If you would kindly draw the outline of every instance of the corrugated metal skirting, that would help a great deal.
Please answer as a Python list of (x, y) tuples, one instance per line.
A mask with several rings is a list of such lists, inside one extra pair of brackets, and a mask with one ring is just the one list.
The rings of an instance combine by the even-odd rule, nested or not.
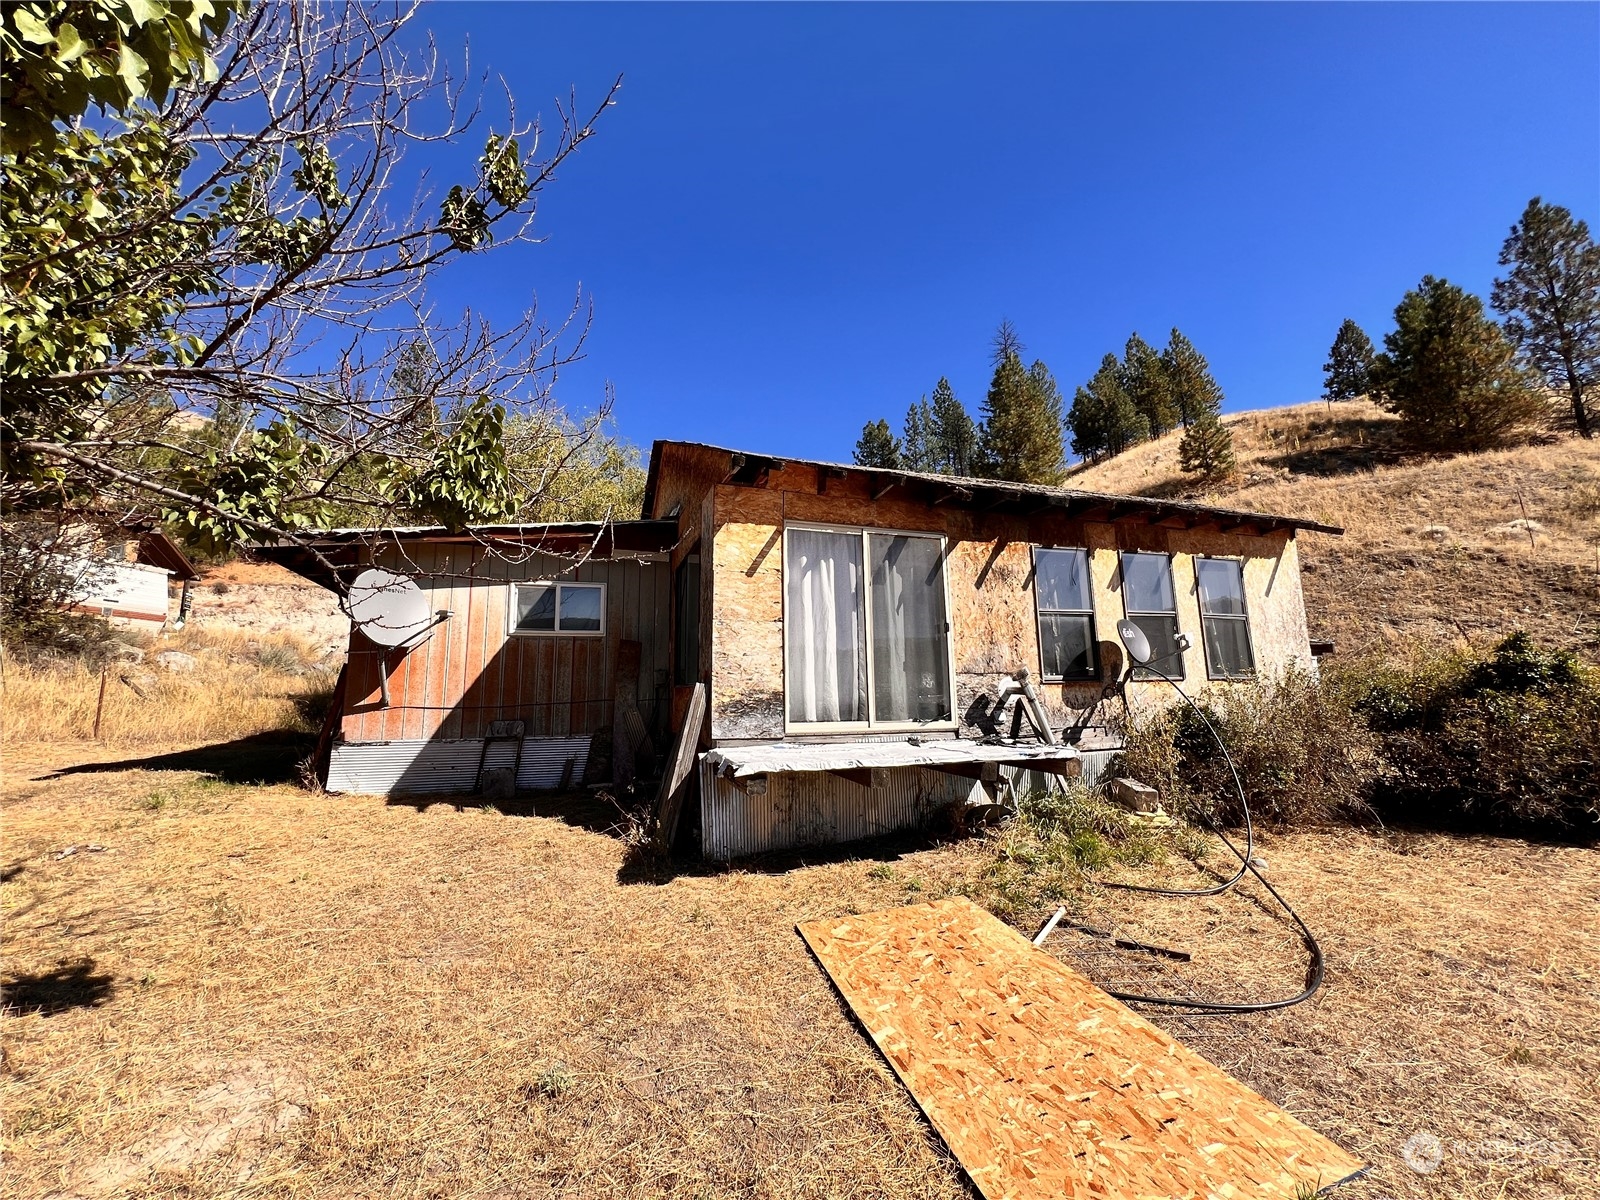
[[(335, 744), (332, 750), (327, 791), (370, 794), (448, 794), (472, 792), (484, 744), (481, 739), (421, 740)], [(525, 738), (517, 780), (518, 790), (547, 790), (557, 788), (569, 757), (573, 762), (568, 781), (575, 785), (583, 780), (590, 743), (589, 736), (565, 738)], [(516, 753), (513, 741), (491, 743), (485, 768), (509, 767)]]
[(765, 795), (749, 795), (730, 780), (718, 777), (702, 755), (700, 765), (702, 817), (702, 853), (709, 858), (723, 860), (769, 851), (850, 841), (923, 825), (935, 812), (952, 804), (986, 799), (981, 782), (918, 767), (891, 768), (887, 787), (869, 790), (832, 774), (807, 772), (768, 775)]
[[(826, 772), (797, 772), (767, 775), (765, 794), (747, 794), (728, 779), (718, 776), (702, 754), (699, 761), (703, 855), (719, 861), (771, 851), (846, 842), (922, 826), (938, 811), (954, 803), (986, 803), (992, 799), (980, 781), (919, 767), (891, 768), (887, 787), (870, 790)], [(1017, 796), (1060, 787), (1060, 779), (1049, 773), (1009, 767), (999, 768)], [(1093, 787), (1119, 749), (1083, 752), (1083, 781)]]

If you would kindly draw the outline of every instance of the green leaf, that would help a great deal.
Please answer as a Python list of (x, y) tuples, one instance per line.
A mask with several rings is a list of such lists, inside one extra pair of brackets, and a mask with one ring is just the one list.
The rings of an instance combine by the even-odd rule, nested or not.
[(11, 10), (12, 21), (23, 40), (38, 45), (48, 45), (56, 41), (56, 36), (43, 21), (25, 7), (18, 5)]

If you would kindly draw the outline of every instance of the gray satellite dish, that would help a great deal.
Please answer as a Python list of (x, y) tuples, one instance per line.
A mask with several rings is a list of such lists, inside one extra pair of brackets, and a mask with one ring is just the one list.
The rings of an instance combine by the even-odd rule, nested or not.
[(372, 568), (362, 572), (353, 582), (348, 593), (347, 607), (350, 616), (366, 637), (378, 646), (392, 648), (404, 645), (436, 623), (435, 615), (430, 611), (428, 598), (412, 579), (378, 568)]
[(1143, 665), (1151, 662), (1152, 652), (1148, 639), (1142, 629), (1130, 619), (1122, 619), (1117, 622), (1117, 632), (1130, 657), (1137, 663)]

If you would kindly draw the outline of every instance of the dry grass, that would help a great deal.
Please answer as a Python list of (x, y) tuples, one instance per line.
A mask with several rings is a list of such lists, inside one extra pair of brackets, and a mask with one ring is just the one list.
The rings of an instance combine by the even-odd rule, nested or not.
[(1399, 453), (1394, 419), (1364, 400), (1245, 413), (1224, 420), (1234, 434), (1241, 474), (1227, 485), (1201, 490), (1177, 468), (1177, 433), (1072, 475), (1069, 486), (1152, 495), (1184, 495), (1248, 509), (1297, 515), (1342, 525), (1344, 538), (1305, 535), (1300, 545), (1313, 636), (1334, 638), (1341, 653), (1407, 640), (1491, 642), (1521, 627), (1548, 644), (1574, 648), (1600, 660), (1600, 442), (1571, 438), (1456, 458), (1408, 458)]
[[(71, 752), (13, 746), (7, 763), (6, 966), (11, 977), (4, 1099), (6, 1193), (168, 1196), (967, 1196), (959, 1174), (804, 950), (794, 922), (968, 891), (987, 898), (993, 842), (865, 851), (635, 882), (604, 804), (544, 800), (539, 817), (308, 794), (288, 787), (237, 787), (129, 766), (46, 778)], [(1342, 830), (1270, 838), (1260, 852), (1328, 947), (1331, 982), (1317, 1001), (1272, 1017), (1161, 1020), (1240, 1077), (1378, 1167), (1343, 1196), (1514, 1198), (1594, 1194), (1600, 1041), (1593, 998), (1600, 970), (1600, 855), (1489, 839), (1393, 838)], [(1190, 978), (1148, 981), (1244, 994), (1297, 988), (1296, 942), (1245, 893), (1203, 902), (1142, 899), (1064, 880), (1061, 889), (1090, 921), (1199, 951)], [(1104, 980), (1145, 976), (1146, 963), (1066, 933), (1054, 945)], [(1400, 1145), (1419, 1130), (1446, 1142), (1444, 1167), (1424, 1177), (1401, 1164)], [(1041, 893), (1010, 914), (1025, 929), (1053, 902)], [(1194, 877), (1175, 859), (1144, 873)]]
[[(240, 738), (269, 731), (309, 730), (336, 677), (337, 663), (302, 638), (290, 635), (259, 639), (229, 628), (191, 628), (143, 641), (144, 662), (112, 662), (107, 669), (100, 739), (110, 744), (147, 745), (193, 740), (199, 730), (219, 740)], [(1, 702), (7, 738), (14, 741), (67, 742), (88, 740), (92, 734), (102, 675), (77, 660), (31, 663), (12, 659), (5, 662)], [(192, 671), (168, 671), (156, 662), (157, 654), (175, 650), (196, 659)]]

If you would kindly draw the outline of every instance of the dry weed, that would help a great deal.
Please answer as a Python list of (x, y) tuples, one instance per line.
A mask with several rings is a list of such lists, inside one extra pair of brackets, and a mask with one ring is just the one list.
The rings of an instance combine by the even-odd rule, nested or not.
[[(145, 647), (143, 662), (113, 661), (106, 667), (102, 705), (102, 674), (75, 660), (35, 663), (6, 661), (0, 700), (8, 740), (67, 742), (90, 739), (97, 708), (101, 708), (101, 741), (141, 746), (193, 739), (200, 733), (221, 741), (274, 730), (311, 731), (336, 677), (337, 661), (318, 658), (318, 650), (296, 637), (257, 639), (229, 629), (190, 629), (166, 635)], [(193, 658), (192, 670), (165, 670), (155, 656), (173, 650)]]
[[(5, 1191), (20, 1196), (84, 1187), (91, 1174), (202, 1121), (208, 1099), (249, 1065), (271, 1093), (222, 1145), (121, 1185), (144, 1196), (554, 1196), (966, 1197), (958, 1172), (793, 933), (797, 921), (924, 900), (970, 888), (993, 859), (992, 838), (932, 848), (867, 846), (716, 871), (667, 872), (633, 884), (622, 839), (596, 831), (613, 819), (544, 797), (537, 817), (220, 784), (126, 768), (45, 779), (63, 752), (19, 748), (8, 763), (5, 934), (13, 1013), (7, 1020)], [(1327, 947), (1330, 983), (1314, 1002), (1276, 1015), (1231, 1019), (1156, 1018), (1260, 1091), (1375, 1164), (1344, 1196), (1523, 1200), (1592, 1194), (1600, 1119), (1600, 1042), (1592, 1002), (1600, 971), (1600, 861), (1593, 852), (1488, 839), (1382, 836), (1338, 830), (1265, 838), (1259, 853)], [(1297, 941), (1251, 890), (1203, 901), (1161, 900), (1087, 887), (1071, 892), (1080, 922), (1197, 952), (1178, 979), (1149, 977), (1150, 961), (1067, 930), (1051, 946), (1100, 978), (1243, 996), (1297, 989), (1304, 959)], [(1403, 1164), (1401, 1148), (1415, 1132), (1436, 1135), (1447, 1149), (1440, 1171), (1423, 1177)], [(1142, 869), (1146, 881), (1189, 882), (1198, 871), (1176, 854)], [(1011, 917), (1030, 935), (1049, 907)], [(106, 846), (106, 851), (55, 858), (65, 844)], [(268, 1134), (289, 1103), (305, 1111)]]

